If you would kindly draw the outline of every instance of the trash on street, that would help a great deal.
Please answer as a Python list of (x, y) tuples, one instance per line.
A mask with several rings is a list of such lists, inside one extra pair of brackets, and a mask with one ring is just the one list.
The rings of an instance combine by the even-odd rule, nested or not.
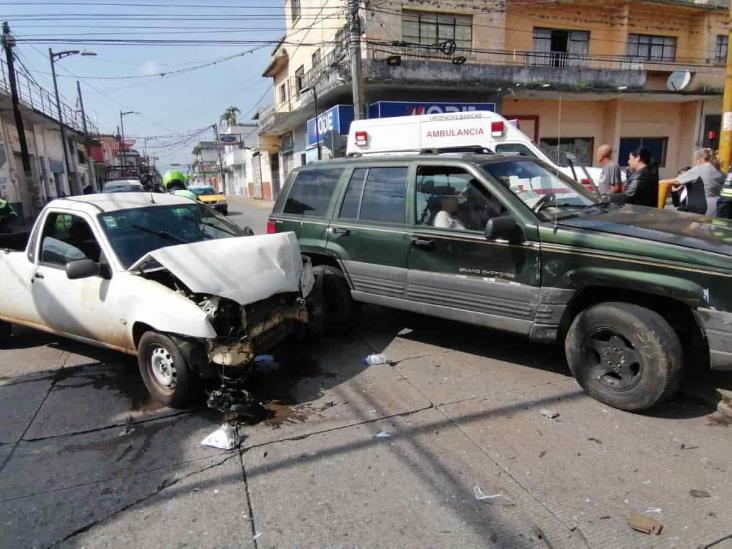
[(230, 450), (238, 447), (241, 443), (241, 438), (237, 431), (236, 426), (225, 422), (224, 424), (206, 437), (201, 443), (201, 445), (226, 450)]
[(541, 415), (550, 419), (555, 419), (559, 417), (560, 413), (554, 410), (548, 409), (541, 409), (540, 411)]
[(474, 488), (474, 496), (476, 500), (485, 503), (502, 506), (516, 506), (508, 497), (503, 494), (499, 493), (490, 495), (485, 494), (477, 484)]
[(654, 518), (646, 516), (633, 511), (628, 519), (628, 525), (635, 530), (647, 534), (659, 535), (663, 529), (663, 524)]

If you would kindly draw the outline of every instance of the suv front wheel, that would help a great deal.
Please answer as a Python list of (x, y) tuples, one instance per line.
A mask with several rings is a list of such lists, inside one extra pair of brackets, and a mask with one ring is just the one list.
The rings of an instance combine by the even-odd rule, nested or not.
[(631, 304), (610, 302), (596, 305), (580, 313), (570, 327), (565, 343), (566, 353), (570, 369), (578, 382), (589, 395), (602, 402), (619, 409), (630, 411), (638, 411), (648, 409), (672, 396), (676, 391), (681, 380), (683, 351), (678, 337), (667, 321), (657, 313), (646, 308)]
[(339, 336), (346, 335), (352, 326), (355, 306), (351, 296), (349, 284), (343, 272), (335, 267), (323, 265), (313, 267), (313, 273), (315, 281), (315, 285), (309, 301), (309, 310), (311, 315), (310, 328), (314, 335)]

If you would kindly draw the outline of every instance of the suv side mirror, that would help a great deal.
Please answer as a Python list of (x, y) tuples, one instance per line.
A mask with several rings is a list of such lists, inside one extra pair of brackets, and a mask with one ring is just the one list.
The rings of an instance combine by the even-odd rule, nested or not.
[(72, 261), (66, 264), (66, 274), (68, 279), (73, 280), (86, 278), (100, 275), (100, 266), (90, 259), (82, 259), (80, 260)]
[(511, 241), (521, 240), (523, 237), (521, 228), (513, 217), (509, 216), (502, 216), (489, 219), (485, 228), (485, 237), (489, 240), (496, 240), (501, 239)]

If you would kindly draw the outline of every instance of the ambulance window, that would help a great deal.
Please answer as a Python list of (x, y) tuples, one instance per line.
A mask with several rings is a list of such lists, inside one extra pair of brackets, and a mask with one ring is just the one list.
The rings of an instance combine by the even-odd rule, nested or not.
[(335, 188), (342, 173), (342, 169), (314, 169), (299, 172), (293, 184), (282, 212), (310, 217), (325, 217)]
[(408, 170), (406, 167), (376, 167), (367, 169), (363, 168), (354, 170), (340, 213), (340, 218), (395, 223), (405, 223), (406, 186)]
[(532, 158), (536, 158), (536, 155), (527, 147), (523, 144), (519, 143), (503, 143), (495, 145), (495, 153), (515, 153)]

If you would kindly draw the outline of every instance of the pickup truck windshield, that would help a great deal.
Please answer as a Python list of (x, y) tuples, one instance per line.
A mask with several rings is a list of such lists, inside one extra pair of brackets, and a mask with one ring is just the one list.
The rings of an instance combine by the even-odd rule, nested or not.
[(484, 164), (481, 169), (508, 188), (539, 216), (545, 219), (552, 219), (557, 216), (574, 215), (578, 209), (582, 209), (601, 204), (587, 189), (563, 175), (550, 170), (540, 164), (528, 159), (519, 159), (509, 161)]
[(100, 223), (121, 263), (125, 269), (149, 252), (171, 245), (238, 236), (247, 236), (240, 227), (231, 223), (211, 209), (198, 204), (184, 204), (169, 206), (149, 206), (106, 213), (99, 215)]

